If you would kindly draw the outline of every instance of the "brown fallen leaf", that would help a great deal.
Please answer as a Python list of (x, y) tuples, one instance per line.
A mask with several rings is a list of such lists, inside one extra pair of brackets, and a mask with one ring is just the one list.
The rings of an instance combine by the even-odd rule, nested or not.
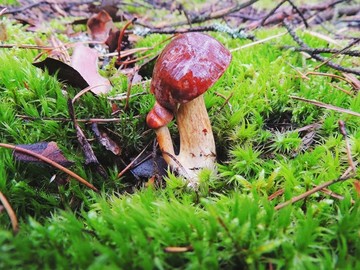
[[(57, 145), (56, 142), (38, 142), (40, 143), (30, 144), (19, 145), (15, 146), (18, 147), (32, 151), (45, 157), (65, 167), (70, 167), (73, 163), (73, 162), (66, 159)], [(47, 164), (44, 162), (34, 157), (15, 151), (14, 151), (13, 155), (17, 161), (30, 163), (43, 164)]]
[(76, 88), (84, 89), (85, 88), (89, 86), (89, 85), (78, 71), (72, 67), (56, 59), (48, 57), (44, 60), (40, 62), (37, 62), (33, 63), (34, 66), (39, 68), (43, 70), (43, 71), (47, 70), (50, 75), (57, 75), (57, 77), (60, 81), (70, 85)]
[(106, 132), (101, 127), (100, 129), (97, 123), (92, 123), (91, 128), (92, 126), (92, 131), (93, 131), (97, 139), (100, 143), (102, 145), (108, 150), (112, 152), (112, 153), (116, 155), (120, 155), (121, 153), (121, 149), (119, 145), (113, 140), (112, 140)]
[(97, 63), (98, 59), (98, 54), (96, 50), (87, 47), (80, 43), (78, 43), (74, 48), (74, 49), (71, 61), (71, 66), (80, 73), (82, 77), (92, 89), (90, 90), (95, 94), (104, 94), (108, 92), (111, 88), (110, 81), (102, 76), (98, 73), (98, 67)]
[(104, 41), (108, 38), (109, 34), (110, 31), (114, 28), (115, 28), (113, 21), (111, 17), (105, 10), (101, 10), (100, 12), (91, 16), (87, 22), (87, 29), (93, 40), (100, 41)]

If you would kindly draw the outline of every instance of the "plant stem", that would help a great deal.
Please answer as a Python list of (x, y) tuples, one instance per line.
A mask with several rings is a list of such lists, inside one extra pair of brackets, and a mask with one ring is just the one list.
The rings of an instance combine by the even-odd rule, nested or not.
[(0, 200), (2, 204), (7, 212), (10, 218), (14, 234), (16, 234), (17, 233), (19, 229), (18, 225), (18, 221), (14, 211), (11, 206), (4, 194), (0, 191)]

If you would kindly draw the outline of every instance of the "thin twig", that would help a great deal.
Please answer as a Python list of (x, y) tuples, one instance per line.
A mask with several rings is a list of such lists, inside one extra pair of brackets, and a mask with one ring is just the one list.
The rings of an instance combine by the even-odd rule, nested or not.
[(2, 204), (7, 212), (9, 217), (10, 217), (11, 222), (14, 235), (15, 233), (16, 235), (19, 229), (18, 222), (18, 220), (14, 211), (4, 194), (0, 191), (0, 200)]
[(33, 3), (22, 7), (9, 10), (6, 11), (2, 14), (13, 14), (22, 12), (28, 9), (30, 9), (34, 7), (36, 7), (43, 4), (48, 3), (48, 1), (39, 1), (34, 3)]
[(1, 147), (9, 149), (29, 155), (39, 159), (45, 162), (54, 167), (55, 167), (69, 175), (81, 183), (93, 190), (97, 192), (98, 192), (98, 189), (90, 183), (75, 173), (66, 168), (58, 163), (42, 155), (36, 153), (30, 150), (26, 149), (16, 146), (4, 143), (0, 143), (0, 147)]
[[(331, 197), (332, 197), (339, 200), (344, 200), (345, 197), (330, 190), (326, 188), (322, 188), (321, 191), (322, 192), (330, 196)], [(351, 200), (351, 204), (355, 204), (355, 202), (352, 198)], [(314, 187), (317, 185), (313, 185)]]
[[(79, 119), (77, 119), (77, 122), (88, 123), (106, 123), (119, 122), (130, 119), (139, 118), (144, 117), (140, 115), (135, 115), (135, 116), (123, 118), (107, 118), (103, 119), (99, 118)], [(34, 117), (23, 115), (17, 115), (15, 116), (25, 120), (36, 121), (50, 121), (69, 122), (73, 122), (73, 120), (69, 118), (61, 118), (41, 117)]]
[[(259, 0), (249, 0), (249, 1), (242, 3), (237, 3), (232, 6), (220, 10), (214, 11), (212, 11), (207, 14), (198, 14), (190, 16), (190, 22), (191, 24), (198, 23), (210, 20), (215, 19), (221, 18), (225, 16), (238, 11), (244, 8), (249, 6), (258, 1)], [(184, 21), (168, 25), (167, 27), (175, 27), (189, 24), (188, 20)]]
[(109, 86), (106, 84), (99, 84), (95, 85), (89, 86), (83, 89), (75, 95), (73, 99), (72, 100), (72, 104), (74, 104), (78, 98), (79, 98), (86, 93), (93, 90), (94, 89), (98, 87), (105, 86)]
[(275, 6), (262, 20), (260, 24), (262, 26), (264, 26), (265, 21), (276, 12), (277, 9), (287, 1), (288, 0), (284, 0), (282, 1)]
[(117, 176), (119, 179), (123, 174), (124, 176), (124, 173), (128, 171), (134, 163), (138, 160), (148, 147), (150, 144), (151, 143), (147, 144), (143, 150), (127, 165)]
[[(301, 40), (296, 34), (289, 22), (286, 21), (288, 20), (284, 20), (283, 23), (286, 28), (288, 31), (288, 32), (294, 40), (296, 42), (302, 47), (309, 49), (310, 47)], [(360, 70), (351, 68), (346, 68), (330, 61), (329, 60), (326, 64), (330, 67), (337, 70), (348, 73), (352, 73), (360, 76)], [(327, 59), (317, 54), (310, 54), (313, 59), (323, 62), (327, 61), (325, 60)]]
[(314, 68), (314, 70), (316, 70), (320, 68), (322, 66), (328, 63), (329, 61), (330, 63), (330, 60), (334, 58), (340, 54), (347, 51), (356, 44), (360, 41), (360, 38), (357, 38), (348, 45), (342, 49), (338, 52), (329, 57), (323, 62)]
[(125, 34), (125, 30), (129, 27), (129, 25), (134, 23), (137, 19), (138, 18), (133, 18), (132, 20), (128, 21), (122, 29), (121, 29), (118, 40), (118, 44), (117, 49), (116, 49), (118, 53), (118, 57), (116, 61), (117, 64), (119, 65), (123, 64), (121, 62), (121, 49), (123, 38)]
[(343, 174), (342, 176), (336, 179), (328, 181), (305, 192), (304, 193), (294, 197), (289, 200), (279, 204), (275, 207), (275, 210), (279, 210), (287, 206), (305, 198), (333, 184), (347, 180), (354, 176), (354, 173), (350, 174), (353, 168), (349, 167)]
[(346, 109), (332, 105), (320, 102), (319, 101), (311, 100), (295, 96), (288, 96), (293, 99), (298, 100), (315, 105), (319, 107), (320, 107), (343, 113), (346, 113), (355, 116), (360, 117), (360, 113), (359, 113)]
[(260, 44), (264, 43), (273, 39), (275, 39), (280, 37), (286, 34), (287, 34), (287, 32), (283, 32), (276, 35), (265, 38), (261, 40), (258, 40), (254, 42), (249, 43), (237, 48), (231, 49), (230, 52), (236, 52), (236, 51), (244, 49), (250, 47)]
[(304, 24), (307, 29), (309, 26), (306, 19), (305, 18), (302, 13), (298, 8), (291, 0), (287, 0), (287, 1), (293, 8), (298, 14), (301, 18), (302, 19)]
[(290, 49), (296, 51), (300, 51), (305, 52), (311, 54), (330, 53), (334, 54), (337, 53), (344, 55), (352, 56), (356, 57), (360, 57), (360, 51), (358, 50), (344, 51), (336, 49), (326, 48), (306, 48), (302, 47), (286, 46), (282, 46), (279, 48), (286, 49)]

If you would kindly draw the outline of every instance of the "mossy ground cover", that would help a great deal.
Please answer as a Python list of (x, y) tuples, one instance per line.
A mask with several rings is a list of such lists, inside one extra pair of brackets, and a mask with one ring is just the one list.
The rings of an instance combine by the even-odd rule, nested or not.
[[(54, 78), (31, 64), (39, 51), (15, 48), (0, 50), (0, 143), (30, 144), (42, 141), (56, 141), (66, 157), (76, 163), (71, 169), (101, 189), (99, 195), (74, 181), (64, 185), (49, 182), (52, 176), (60, 173), (48, 167), (39, 168), (32, 165), (16, 162), (8, 149), (0, 149), (0, 189), (8, 198), (20, 221), (20, 233), (13, 235), (9, 218), (3, 210), (0, 216), (0, 269), (72, 269), (76, 268), (105, 269), (268, 269), (272, 267), (292, 269), (359, 269), (360, 243), (360, 203), (352, 182), (358, 178), (357, 172), (352, 178), (328, 187), (332, 192), (343, 195), (341, 200), (320, 192), (277, 211), (274, 207), (324, 182), (339, 178), (349, 167), (345, 140), (338, 128), (338, 120), (345, 121), (353, 160), (358, 162), (360, 151), (360, 118), (321, 108), (290, 98), (297, 96), (360, 112), (360, 98), (348, 82), (329, 76), (308, 75), (306, 79), (300, 75), (313, 70), (319, 63), (302, 54), (280, 47), (295, 44), (289, 35), (242, 49), (236, 50), (252, 41), (233, 39), (226, 34), (214, 33), (215, 37), (232, 51), (233, 60), (225, 74), (204, 97), (213, 127), (218, 153), (218, 172), (202, 171), (198, 191), (189, 190), (183, 180), (169, 173), (165, 180), (166, 186), (158, 189), (146, 182), (140, 182), (128, 174), (121, 178), (116, 178), (120, 168), (114, 156), (92, 140), (95, 152), (104, 163), (110, 179), (105, 180), (83, 165), (84, 159), (77, 141), (73, 123), (57, 119), (69, 119), (66, 97), (74, 97), (79, 89), (66, 88)], [(155, 101), (146, 84), (147, 94), (131, 97), (128, 111), (121, 111), (121, 121), (104, 125), (118, 134), (124, 159), (128, 161), (154, 140), (154, 134), (146, 128), (145, 117)], [(100, 118), (111, 118), (111, 107), (106, 96), (96, 97), (87, 93), (74, 104), (77, 119)], [(9, 35), (8, 43), (32, 45), (39, 34), (26, 32), (22, 27), (4, 18), (0, 21), (5, 25)], [(127, 92), (127, 77), (114, 77), (111, 70), (106, 73), (115, 85), (110, 95)], [(308, 32), (298, 31), (299, 36), (312, 47), (328, 46), (326, 41)], [(165, 35), (151, 35), (136, 42), (136, 47), (150, 47), (166, 39)], [(304, 133), (298, 130), (313, 124), (318, 124), (311, 144), (304, 147)], [(259, 39), (285, 32), (283, 28), (257, 30), (254, 34)], [(341, 63), (345, 66), (359, 65), (359, 59), (344, 57)], [(319, 71), (330, 74), (341, 74), (323, 65)], [(144, 92), (143, 85), (134, 85), (131, 94)], [(284, 193), (269, 201), (269, 196), (282, 189)], [(82, 124), (88, 138), (95, 136)], [(170, 128), (176, 135), (176, 127), (174, 123)], [(34, 117), (30, 121), (20, 116)]]

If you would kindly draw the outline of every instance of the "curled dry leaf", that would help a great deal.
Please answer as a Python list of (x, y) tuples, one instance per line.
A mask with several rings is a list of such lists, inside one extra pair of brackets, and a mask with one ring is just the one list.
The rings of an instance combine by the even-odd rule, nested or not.
[(111, 88), (110, 81), (106, 78), (102, 77), (98, 72), (98, 67), (97, 63), (98, 59), (98, 54), (96, 50), (89, 48), (80, 43), (75, 46), (71, 61), (71, 66), (80, 73), (83, 78), (88, 84), (92, 88), (91, 91), (95, 94), (104, 94), (108, 92)]
[[(39, 142), (39, 143), (23, 145), (18, 145), (15, 147), (26, 149), (41, 155), (65, 167), (70, 167), (73, 163), (73, 162), (66, 159), (57, 145), (56, 142)], [(15, 151), (13, 154), (16, 160), (22, 162), (42, 164), (47, 164), (44, 162), (34, 157)]]
[(87, 29), (93, 40), (100, 41), (104, 41), (107, 39), (110, 32), (113, 28), (115, 28), (113, 21), (111, 17), (105, 10), (101, 10), (100, 12), (91, 16), (87, 22)]

